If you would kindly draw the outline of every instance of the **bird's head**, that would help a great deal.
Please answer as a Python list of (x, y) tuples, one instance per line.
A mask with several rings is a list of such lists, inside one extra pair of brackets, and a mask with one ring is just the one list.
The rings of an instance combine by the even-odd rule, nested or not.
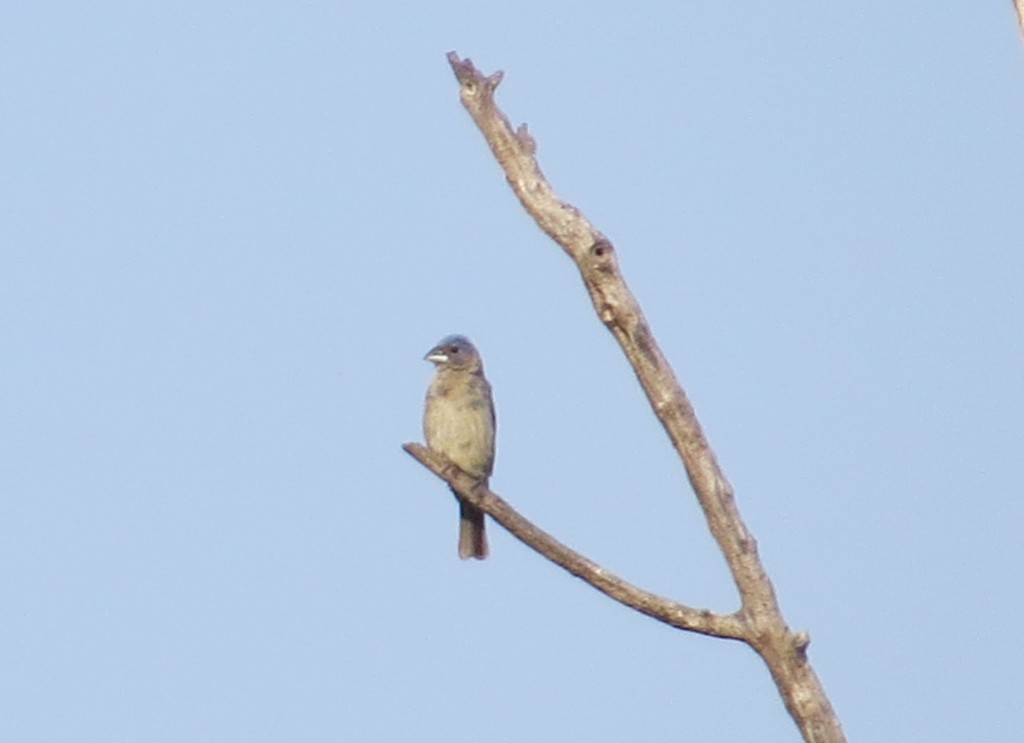
[(475, 371), (482, 369), (480, 357), (475, 347), (469, 339), (460, 335), (450, 335), (444, 338), (425, 355), (425, 360), (431, 361), (439, 370), (444, 369)]

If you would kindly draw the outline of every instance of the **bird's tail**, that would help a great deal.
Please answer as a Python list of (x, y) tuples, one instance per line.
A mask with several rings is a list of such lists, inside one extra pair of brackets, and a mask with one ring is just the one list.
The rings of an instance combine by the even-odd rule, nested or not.
[(479, 509), (459, 499), (460, 511), (459, 543), (458, 547), (460, 559), (483, 559), (487, 557), (489, 552), (485, 529), (484, 513)]

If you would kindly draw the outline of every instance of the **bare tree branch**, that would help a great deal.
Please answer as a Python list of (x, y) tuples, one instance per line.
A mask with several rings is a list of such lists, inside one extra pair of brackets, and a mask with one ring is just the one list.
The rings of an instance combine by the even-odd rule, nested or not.
[(1017, 17), (1019, 27), (1023, 40), (1024, 38), (1024, 0), (1014, 0), (1014, 5)]
[(481, 509), (525, 544), (613, 599), (644, 614), (677, 628), (728, 639), (746, 639), (746, 628), (742, 619), (735, 615), (721, 615), (706, 610), (692, 608), (636, 587), (563, 544), (530, 522), (496, 494), (452, 463), (428, 448), (415, 443), (405, 443), (403, 449), (454, 488), (463, 499)]
[[(453, 51), (447, 57), (459, 82), (461, 101), (480, 129), (518, 199), (535, 221), (575, 262), (597, 314), (622, 347), (653, 409), (682, 461), (712, 533), (725, 558), (742, 600), (738, 613), (724, 616), (691, 609), (632, 587), (561, 544), (520, 517), (506, 503), (418, 445), (406, 444), (406, 450), (526, 543), (608, 595), (644, 613), (681, 628), (745, 641), (764, 659), (787, 708), (807, 742), (834, 743), (845, 741), (840, 724), (818, 679), (806, 657), (809, 635), (791, 632), (782, 616), (772, 585), (758, 555), (756, 542), (745, 526), (734, 501), (733, 492), (708, 443), (690, 403), (658, 345), (637, 302), (619, 270), (613, 245), (574, 207), (562, 201), (547, 182), (535, 158), (536, 144), (524, 125), (515, 130), (494, 102), (494, 92), (504, 76), (500, 72), (484, 77), (469, 60), (461, 60)], [(686, 618), (675, 624), (658, 613), (663, 608), (671, 616)]]

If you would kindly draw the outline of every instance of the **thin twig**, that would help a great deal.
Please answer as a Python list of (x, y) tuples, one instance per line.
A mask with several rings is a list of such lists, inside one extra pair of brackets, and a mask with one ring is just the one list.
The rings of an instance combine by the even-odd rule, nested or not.
[(741, 618), (734, 614), (725, 615), (690, 607), (638, 588), (563, 544), (522, 516), (504, 500), (455, 465), (428, 448), (415, 443), (405, 443), (403, 449), (454, 488), (462, 498), (481, 509), (518, 539), (553, 562), (615, 600), (644, 614), (677, 628), (728, 639), (746, 639), (748, 633)]

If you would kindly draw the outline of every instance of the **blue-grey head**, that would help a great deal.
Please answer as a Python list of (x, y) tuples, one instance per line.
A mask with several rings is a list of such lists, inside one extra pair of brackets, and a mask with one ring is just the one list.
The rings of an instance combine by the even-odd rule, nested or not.
[(469, 339), (461, 335), (449, 335), (437, 343), (425, 356), (425, 360), (431, 361), (439, 369), (446, 368), (456, 370), (476, 371), (482, 368), (482, 364), (478, 351)]

